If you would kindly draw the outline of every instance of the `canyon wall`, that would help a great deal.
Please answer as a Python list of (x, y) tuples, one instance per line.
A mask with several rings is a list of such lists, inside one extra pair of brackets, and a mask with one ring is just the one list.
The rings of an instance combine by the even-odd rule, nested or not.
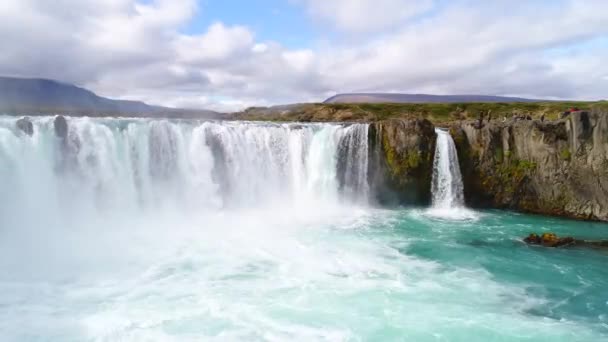
[(471, 206), (515, 209), (519, 211), (591, 220), (608, 220), (608, 114), (598, 108), (587, 112), (575, 112), (564, 119), (551, 121), (531, 120), (511, 120), (483, 122), (481, 126), (475, 121), (464, 121), (451, 126), (450, 131), (456, 143), (464, 184), (466, 201)]

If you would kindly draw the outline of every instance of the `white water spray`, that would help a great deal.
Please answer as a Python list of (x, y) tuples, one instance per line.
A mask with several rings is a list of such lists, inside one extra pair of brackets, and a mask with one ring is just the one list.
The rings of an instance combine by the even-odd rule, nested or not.
[(433, 168), (432, 186), (431, 190), (432, 194), (432, 207), (429, 213), (434, 216), (457, 219), (464, 219), (471, 218), (472, 213), (464, 208), (464, 201), (462, 176), (460, 171), (458, 157), (454, 142), (449, 133), (440, 129), (435, 129), (437, 136), (437, 140)]
[(227, 208), (287, 207), (337, 205), (343, 203), (365, 204), (369, 193), (367, 181), (368, 124), (343, 125), (335, 124), (283, 124), (232, 122), (198, 122), (134, 119), (112, 119), (68, 118), (69, 133), (65, 141), (55, 136), (52, 117), (33, 118), (34, 133), (31, 137), (16, 129), (16, 118), (0, 118), (0, 175), (3, 179), (0, 198), (5, 205), (0, 210), (2, 218), (20, 226), (32, 210), (56, 213), (63, 211), (70, 216), (76, 213), (84, 215), (114, 212), (133, 213), (137, 210), (190, 210), (198, 212)]
[[(498, 229), (485, 230), (473, 225), (431, 221), (392, 211), (339, 204), (365, 201), (367, 192), (367, 125), (322, 124), (206, 123), (157, 120), (68, 119), (69, 132), (66, 140), (54, 136), (53, 118), (35, 118), (33, 137), (15, 128), (15, 118), (0, 118), (0, 330), (3, 341), (41, 340), (48, 341), (151, 340), (155, 341), (210, 340), (251, 341), (437, 340), (437, 336), (470, 341), (512, 340), (526, 330), (531, 340), (598, 341), (605, 335), (601, 292), (602, 260), (581, 253), (588, 265), (586, 272), (566, 280), (576, 293), (578, 282), (597, 283), (582, 295), (592, 308), (581, 318), (579, 305), (558, 312), (566, 323), (556, 325), (551, 309), (562, 302), (562, 298), (531, 298), (519, 281), (502, 283), (494, 271), (508, 268), (530, 256), (524, 251), (518, 254), (498, 248), (468, 248), (467, 238), (507, 242)], [(486, 270), (470, 258), (471, 253), (491, 255), (494, 263)], [(451, 230), (463, 229), (456, 242)]]

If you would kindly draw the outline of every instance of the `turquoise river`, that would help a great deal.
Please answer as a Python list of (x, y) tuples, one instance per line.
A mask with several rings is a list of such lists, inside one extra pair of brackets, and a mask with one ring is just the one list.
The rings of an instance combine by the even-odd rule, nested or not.
[(607, 224), (573, 221), (494, 210), (480, 211), (465, 208), (453, 146), (448, 135), (438, 130), (432, 207), (377, 207), (367, 180), (368, 160), (367, 125), (250, 123), (246, 122), (192, 122), (156, 120), (68, 118), (68, 135), (56, 136), (53, 117), (33, 118), (33, 136), (16, 129), (16, 117), (0, 118), (0, 341), (516, 341), (608, 341), (608, 250), (581, 248), (548, 248), (529, 246), (520, 241), (527, 233), (548, 231), (588, 239), (608, 239)]

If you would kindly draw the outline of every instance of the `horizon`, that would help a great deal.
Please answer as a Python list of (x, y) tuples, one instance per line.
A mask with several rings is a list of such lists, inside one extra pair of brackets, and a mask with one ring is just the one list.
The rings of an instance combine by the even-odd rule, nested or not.
[(534, 99), (595, 101), (603, 99), (608, 90), (608, 67), (601, 61), (608, 56), (608, 28), (604, 24), (608, 16), (608, 3), (599, 0), (577, 1), (528, 1), (515, 6), (510, 2), (453, 1), (337, 0), (328, 3), (316, 0), (265, 0), (255, 3), (198, 1), (134, 0), (64, 2), (51, 6), (42, 1), (25, 2), (9, 0), (0, 7), (0, 33), (5, 37), (7, 53), (0, 60), (0, 74), (15, 77), (48, 79), (76, 85), (108, 98), (139, 101), (152, 105), (230, 112), (246, 108), (296, 103), (320, 102), (337, 94), (385, 93), (508, 96)]
[[(444, 94), (446, 95), (413, 93), (409, 94), (403, 93), (360, 92), (362, 93), (340, 93), (329, 97), (323, 100), (315, 102), (284, 103), (274, 104), (270, 106), (259, 106), (255, 104), (245, 108), (239, 108), (233, 111), (215, 112), (219, 114), (228, 114), (235, 113), (257, 108), (268, 108), (288, 106), (303, 104), (318, 104), (361, 103), (368, 102), (382, 104), (424, 104), (441, 103), (445, 104), (462, 103), (474, 104), (485, 103), (494, 103), (501, 102), (513, 104), (524, 102), (534, 102), (538, 103), (551, 102), (564, 102), (562, 103), (574, 102), (578, 103), (583, 102), (596, 103), (606, 101), (602, 99), (588, 100), (589, 101), (572, 99), (558, 100), (544, 99), (536, 98), (536, 99), (485, 94)], [(78, 88), (86, 92), (90, 92), (101, 98), (114, 101), (122, 101), (139, 103), (150, 106), (156, 106), (156, 105), (135, 99), (136, 100), (103, 97), (87, 88), (74, 84), (60, 80), (46, 78), (24, 77), (19, 77), (0, 75), (0, 80), (6, 79), (10, 79), (18, 81), (38, 81), (54, 83), (58, 85)], [(208, 110), (204, 108), (167, 107), (162, 108), (193, 111)], [(392, 101), (387, 96), (401, 96), (400, 100)], [(364, 101), (355, 97), (370, 97), (369, 101)], [(411, 97), (424, 97), (428, 99), (415, 99)], [(331, 101), (336, 99), (341, 99), (335, 103)], [(351, 100), (345, 100), (342, 98), (350, 98)], [(460, 98), (458, 101), (453, 98)]]

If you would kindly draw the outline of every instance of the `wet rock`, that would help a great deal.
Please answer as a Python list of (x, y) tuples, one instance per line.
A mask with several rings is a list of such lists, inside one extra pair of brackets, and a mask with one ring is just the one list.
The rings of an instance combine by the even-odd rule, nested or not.
[(558, 237), (555, 233), (546, 232), (539, 236), (538, 234), (532, 233), (527, 237), (523, 241), (528, 244), (537, 245), (541, 245), (545, 247), (562, 247), (572, 245), (576, 243), (575, 239), (571, 237), (566, 237), (562, 238)]
[(16, 121), (16, 127), (27, 135), (32, 136), (34, 132), (33, 124), (32, 123), (28, 117), (24, 117)]
[(540, 238), (541, 241), (540, 244), (546, 247), (561, 247), (574, 244), (575, 242), (574, 238), (570, 237), (566, 237), (562, 238), (558, 237), (555, 233), (544, 233)]
[(68, 127), (67, 120), (62, 116), (60, 115), (55, 118), (54, 123), (54, 128), (56, 136), (62, 138), (62, 139), (66, 139), (68, 134)]
[(558, 247), (567, 247), (571, 246), (603, 249), (608, 247), (608, 241), (604, 240), (584, 240), (576, 239), (572, 237), (558, 237), (555, 233), (547, 232), (539, 236), (537, 233), (532, 233), (527, 237), (522, 240), (531, 245), (539, 245), (545, 247), (557, 248)]
[(535, 233), (531, 233), (531, 234), (522, 240), (528, 244), (540, 244), (541, 242), (541, 238)]
[(474, 120), (455, 124), (450, 131), (457, 147), (465, 191), (465, 198), (469, 206), (482, 207), (507, 208), (520, 211), (582, 219), (608, 221), (608, 113), (598, 109), (587, 112), (573, 112), (567, 118), (553, 121), (527, 120), (518, 120), (502, 122), (492, 121), (479, 130)]
[(398, 119), (377, 122), (370, 125), (369, 137), (370, 149), (370, 164), (369, 177), (373, 193), (380, 204), (408, 204), (425, 205), (430, 203), (430, 193), (436, 138), (433, 124), (425, 119), (402, 120)]

